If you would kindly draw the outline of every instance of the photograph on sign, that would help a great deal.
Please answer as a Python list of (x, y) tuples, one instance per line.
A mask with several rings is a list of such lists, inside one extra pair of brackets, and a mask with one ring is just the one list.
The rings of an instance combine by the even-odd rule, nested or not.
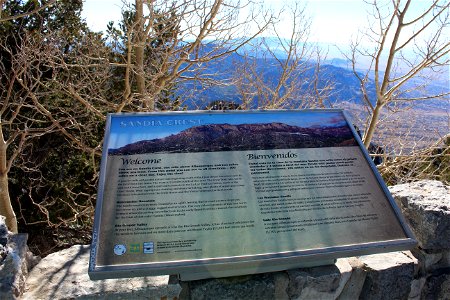
[(101, 169), (89, 273), (92, 279), (191, 272), (225, 263), (268, 262), (276, 258), (322, 257), (335, 258), (353, 254), (410, 248), (415, 242), (388, 192), (343, 112), (339, 110), (309, 110), (303, 111), (192, 112), (186, 113), (113, 114), (108, 117)]

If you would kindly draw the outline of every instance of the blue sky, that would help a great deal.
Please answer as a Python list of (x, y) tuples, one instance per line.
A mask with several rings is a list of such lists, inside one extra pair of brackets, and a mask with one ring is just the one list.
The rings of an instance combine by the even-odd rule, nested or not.
[[(345, 125), (346, 123), (342, 113), (333, 111), (323, 112), (312, 112), (304, 111), (300, 112), (290, 111), (279, 111), (268, 114), (269, 113), (246, 112), (225, 114), (211, 113), (170, 113), (140, 116), (119, 115), (113, 116), (110, 129), (110, 137), (108, 145), (108, 149), (114, 149), (138, 141), (165, 137), (177, 133), (186, 129), (197, 125), (173, 125), (176, 122), (193, 120), (198, 125), (214, 124), (250, 124), (279, 122), (294, 126), (307, 127), (311, 127), (316, 125), (327, 126)], [(136, 121), (147, 121), (147, 126), (131, 126), (130, 122), (136, 125)]]

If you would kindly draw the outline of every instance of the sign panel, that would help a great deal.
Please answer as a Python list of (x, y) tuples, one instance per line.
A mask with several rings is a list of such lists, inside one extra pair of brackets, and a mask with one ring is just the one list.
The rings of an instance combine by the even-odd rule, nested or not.
[(304, 111), (186, 112), (138, 114), (113, 114), (108, 116), (100, 177), (89, 272), (92, 279), (169, 274), (200, 274), (196, 278), (238, 274), (236, 268), (251, 272), (261, 272), (311, 264), (319, 260), (329, 261), (339, 257), (412, 248), (415, 242), (399, 211), (342, 110), (308, 110)]

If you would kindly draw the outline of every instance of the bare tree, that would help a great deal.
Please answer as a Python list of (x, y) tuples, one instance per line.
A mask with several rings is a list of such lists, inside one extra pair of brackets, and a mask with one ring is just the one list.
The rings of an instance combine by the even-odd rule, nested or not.
[[(135, 7), (136, 10), (135, 15), (135, 27), (137, 28), (135, 36), (135, 43), (136, 71), (137, 93), (142, 98), (146, 95), (145, 86), (144, 61), (144, 54), (145, 44), (146, 40), (144, 35), (145, 31), (144, 23), (143, 0), (135, 0)], [(154, 101), (143, 101), (143, 104), (150, 110), (154, 110)]]
[[(450, 7), (449, 0), (435, 0), (420, 3), (427, 6), (420, 11), (413, 9), (413, 5), (418, 3), (410, 0), (393, 0), (391, 1), (370, 1), (372, 23), (370, 28), (363, 37), (367, 40), (359, 39), (352, 43), (351, 53), (348, 57), (352, 62), (354, 73), (360, 82), (361, 92), (368, 111), (369, 116), (363, 139), (366, 147), (370, 145), (380, 120), (383, 108), (390, 107), (411, 101), (441, 99), (448, 102), (449, 89), (444, 89), (434, 94), (419, 93), (420, 89), (424, 89), (433, 79), (433, 75), (444, 72), (450, 61), (450, 44), (448, 32), (450, 25), (449, 21)], [(358, 62), (362, 59), (370, 60), (370, 69), (362, 75), (358, 69)], [(374, 81), (375, 92), (373, 98), (369, 91), (370, 85)], [(362, 46), (364, 41), (374, 47), (370, 48)], [(413, 80), (421, 78), (421, 83)]]
[[(36, 39), (29, 36), (12, 45), (20, 50), (14, 54), (10, 43), (0, 42), (3, 53), (10, 53), (10, 66), (1, 65), (1, 86), (0, 134), (0, 157), (1, 161), (0, 184), (0, 213), (6, 217), (6, 223), (12, 232), (17, 232), (17, 221), (11, 205), (8, 187), (8, 174), (17, 158), (21, 155), (31, 139), (57, 130), (68, 131), (67, 125), (54, 118), (52, 114), (39, 100), (39, 95), (42, 91), (42, 80), (43, 72), (41, 68), (46, 62), (43, 54), (49, 49)], [(35, 48), (36, 43), (41, 47)]]
[(35, 14), (56, 3), (56, 0), (51, 0), (47, 2), (37, 6), (33, 9), (31, 11), (19, 14), (12, 15), (6, 16), (3, 13), (3, 7), (6, 2), (6, 0), (0, 0), (0, 23), (3, 22), (7, 21), (14, 20), (25, 17)]
[[(121, 60), (121, 66), (126, 69), (124, 78), (125, 86), (124, 98), (118, 111), (135, 102), (141, 102), (140, 109), (150, 111), (160, 106), (162, 92), (169, 86), (188, 81), (194, 82), (217, 82), (217, 78), (200, 73), (208, 63), (219, 60), (235, 52), (266, 29), (271, 19), (266, 13), (265, 18), (258, 18), (257, 15), (264, 15), (256, 3), (249, 1), (243, 4), (239, 1), (229, 0), (201, 1), (195, 0), (171, 1), (148, 1), (144, 2), (139, 0), (136, 4), (136, 16), (133, 22), (128, 23), (124, 33), (128, 44)], [(137, 90), (133, 93), (133, 80), (136, 80)], [(247, 35), (243, 36), (244, 31)]]
[[(56, 133), (63, 138), (70, 147), (90, 154), (94, 160), (101, 155), (101, 130), (107, 112), (136, 111), (149, 111), (161, 104), (161, 93), (170, 86), (183, 81), (209, 81), (208, 76), (200, 77), (198, 70), (208, 63), (222, 58), (236, 51), (265, 29), (267, 25), (254, 22), (253, 30), (249, 29), (256, 11), (250, 4), (241, 5), (238, 1), (207, 1), (185, 0), (171, 3), (164, 1), (142, 1), (147, 10), (141, 22), (137, 17), (126, 23), (126, 44), (122, 45), (117, 41), (109, 40), (106, 46), (99, 37), (91, 33), (82, 34), (78, 40), (71, 42), (70, 47), (61, 47), (67, 44), (61, 34), (47, 29), (44, 34), (38, 31), (24, 32), (16, 37), (0, 40), (0, 51), (8, 53), (9, 61), (0, 65), (0, 214), (7, 216), (7, 225), (13, 231), (17, 231), (17, 219), (12, 208), (8, 187), (8, 175), (12, 167), (34, 168), (39, 176), (45, 176), (39, 169), (42, 165), (31, 157), (34, 153), (33, 141), (46, 135)], [(79, 206), (75, 200), (78, 196), (90, 199), (95, 196), (72, 192), (69, 199), (59, 199), (74, 211), (73, 220), (91, 213), (92, 207)], [(32, 203), (49, 219), (48, 208), (56, 203), (56, 199)], [(144, 67), (137, 62), (135, 49), (144, 44)], [(144, 76), (144, 90), (136, 88), (136, 78)], [(117, 52), (113, 45), (124, 46), (125, 51)], [(245, 9), (250, 14), (243, 17), (240, 9)], [(252, 33), (247, 37), (241, 37), (244, 30)], [(118, 75), (117, 70), (125, 71)], [(68, 220), (60, 219), (62, 223)]]
[[(270, 25), (265, 34), (270, 36), (259, 38), (253, 42), (241, 52), (242, 58), (236, 63), (236, 75), (235, 84), (242, 99), (244, 108), (250, 108), (255, 103), (257, 107), (270, 109), (285, 108), (325, 107), (323, 101), (327, 98), (332, 89), (331, 83), (319, 84), (322, 54), (320, 51), (309, 43), (310, 27), (310, 21), (307, 16), (306, 7), (295, 1), (291, 6), (284, 7), (277, 13), (277, 17)], [(291, 26), (288, 33), (282, 23), (288, 20)]]
[[(17, 219), (12, 208), (8, 184), (8, 175), (13, 167), (22, 168), (28, 173), (34, 172), (38, 177), (31, 180), (35, 186), (22, 188), (39, 188), (45, 177), (39, 169), (41, 164), (36, 156), (37, 150), (33, 148), (36, 140), (51, 134), (57, 134), (71, 147), (98, 157), (101, 155), (101, 138), (99, 138), (99, 124), (104, 122), (106, 113), (114, 108), (110, 101), (105, 101), (101, 88), (109, 78), (109, 65), (97, 58), (102, 54), (99, 39), (90, 39), (88, 35), (85, 42), (73, 45), (71, 53), (66, 53), (58, 47), (66, 41), (57, 33), (48, 33), (44, 35), (33, 32), (26, 32), (16, 37), (0, 37), (0, 51), (8, 57), (0, 65), (0, 214), (6, 216), (6, 224), (11, 231), (17, 232)], [(33, 204), (48, 218), (44, 221), (51, 224), (47, 207), (54, 204), (53, 200), (40, 199)], [(74, 213), (75, 219), (90, 212), (88, 210), (83, 213), (79, 211)], [(83, 98), (85, 93), (90, 95), (89, 102)], [(76, 207), (76, 200), (67, 206)], [(86, 196), (73, 194), (74, 199), (79, 196)], [(60, 199), (60, 201), (70, 201), (70, 199)], [(96, 40), (97, 44), (88, 42)]]

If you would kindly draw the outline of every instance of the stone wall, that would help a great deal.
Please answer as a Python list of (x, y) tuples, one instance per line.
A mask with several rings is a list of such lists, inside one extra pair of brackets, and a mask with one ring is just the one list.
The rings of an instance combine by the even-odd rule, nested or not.
[(335, 265), (290, 270), (279, 272), (229, 278), (200, 280), (180, 284), (183, 288), (182, 299), (324, 299), (407, 299), (411, 289), (411, 283), (414, 279), (416, 274), (417, 261), (410, 252), (395, 252), (385, 254), (371, 255), (355, 258), (348, 258), (338, 259)]
[(418, 267), (417, 274), (412, 283), (412, 290), (410, 294), (410, 299), (450, 299), (450, 187), (445, 185), (441, 182), (437, 181), (424, 180), (418, 182), (394, 186), (389, 189), (397, 203), (400, 207), (407, 222), (414, 234), (417, 240), (419, 245), (411, 251), (414, 256), (418, 261)]
[(338, 259), (334, 265), (290, 270), (279, 272), (234, 277), (181, 282), (174, 276), (161, 276), (127, 279), (115, 279), (96, 281), (90, 281), (87, 275), (89, 252), (89, 246), (77, 246), (49, 255), (43, 259), (28, 274), (29, 258), (27, 261), (26, 235), (10, 235), (0, 217), (0, 299), (96, 299), (100, 298), (117, 299), (321, 299), (450, 299), (450, 189), (438, 181), (421, 181), (415, 183), (393, 186), (390, 190), (401, 209), (408, 223), (418, 240), (419, 245), (411, 251), (396, 252)]

